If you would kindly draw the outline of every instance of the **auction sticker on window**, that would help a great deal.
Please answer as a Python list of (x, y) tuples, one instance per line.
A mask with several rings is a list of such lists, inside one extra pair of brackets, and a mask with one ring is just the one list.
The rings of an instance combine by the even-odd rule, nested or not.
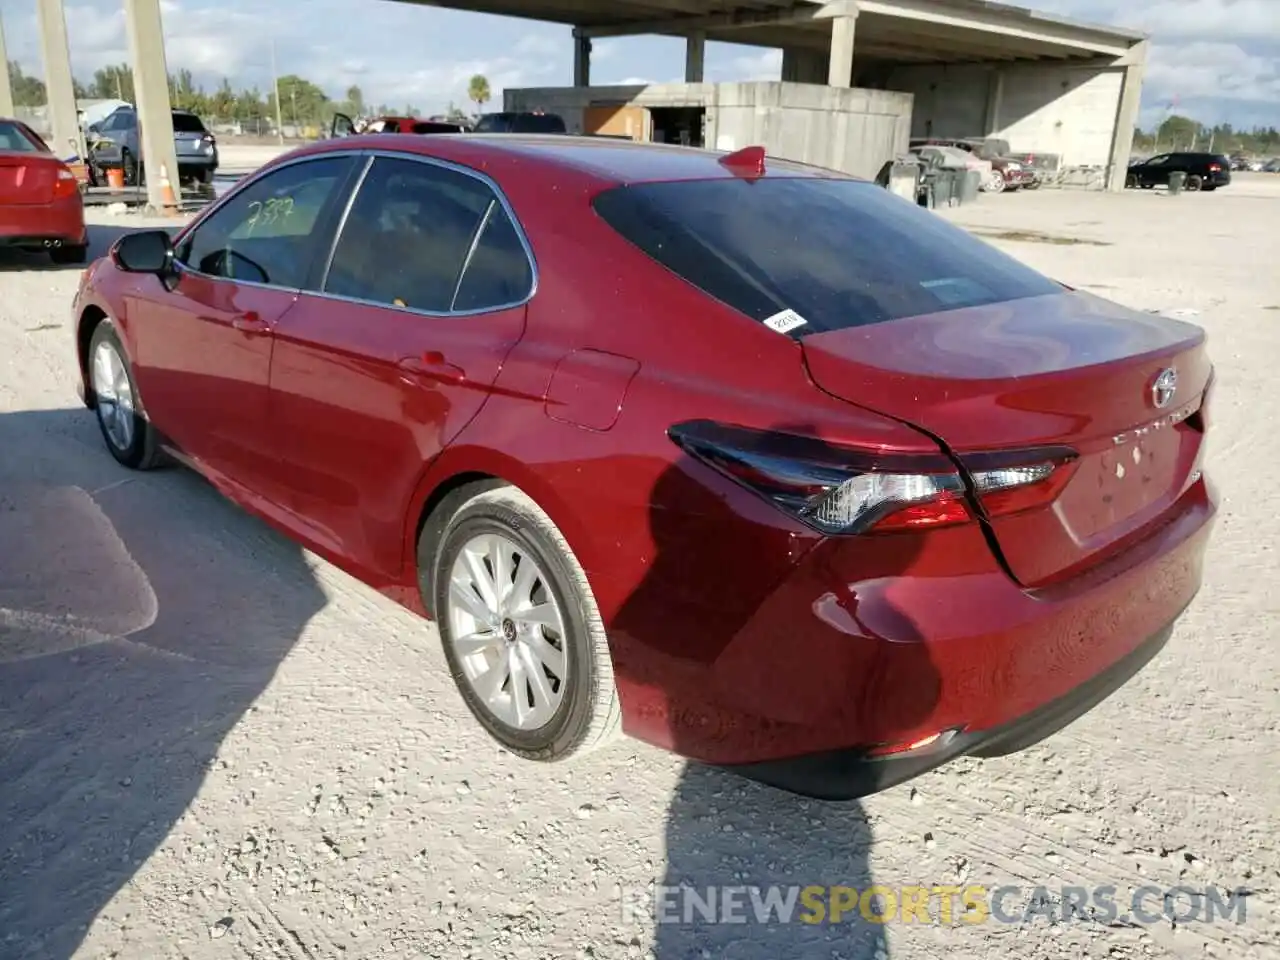
[(786, 309), (767, 318), (763, 322), (765, 326), (779, 333), (785, 333), (807, 324), (807, 321), (791, 309)]

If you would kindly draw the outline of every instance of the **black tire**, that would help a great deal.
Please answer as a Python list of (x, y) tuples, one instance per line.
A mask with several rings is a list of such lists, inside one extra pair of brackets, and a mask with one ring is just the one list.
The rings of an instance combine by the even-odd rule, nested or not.
[(121, 166), (125, 187), (141, 186), (141, 168), (129, 150), (123, 149), (121, 155)]
[[(120, 464), (133, 470), (149, 470), (162, 465), (164, 458), (158, 442), (158, 436), (145, 416), (130, 362), (112, 322), (104, 319), (95, 328), (90, 341), (86, 362), (90, 390), (93, 390), (95, 412), (107, 449)], [(131, 409), (127, 414), (132, 425), (129, 442), (123, 445), (114, 438), (108, 424), (108, 404), (99, 401), (94, 384), (94, 364), (100, 348), (105, 346), (113, 350), (120, 361), (133, 399)]]
[(1136, 175), (1129, 174), (1126, 176), (1125, 187), (1129, 189), (1133, 189), (1138, 187), (1139, 183)]
[[(525, 759), (550, 762), (583, 755), (610, 742), (620, 729), (620, 709), (604, 627), (585, 573), (556, 525), (534, 501), (515, 487), (494, 483), (466, 487), (445, 498), (425, 528), (418, 544), (419, 579), (424, 601), (434, 613), (450, 672), (467, 706), (486, 731), (506, 749)], [(567, 666), (562, 699), (548, 720), (536, 729), (521, 729), (505, 722), (485, 705), (465, 674), (453, 641), (449, 598), (451, 571), (463, 548), (476, 536), (496, 533), (512, 544), (521, 560), (527, 555), (546, 577), (542, 582), (562, 611), (565, 633), (560, 641)]]
[(64, 245), (57, 247), (50, 247), (49, 252), (52, 262), (56, 265), (65, 265), (82, 264), (86, 262), (88, 253), (87, 245)]
[(1203, 182), (1202, 178), (1196, 175), (1190, 175), (1186, 180), (1184, 187), (1186, 192), (1199, 192), (1203, 186)]

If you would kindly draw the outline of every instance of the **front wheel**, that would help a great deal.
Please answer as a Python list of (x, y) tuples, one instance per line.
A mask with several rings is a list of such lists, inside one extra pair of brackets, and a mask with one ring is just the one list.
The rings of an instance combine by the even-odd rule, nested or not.
[(419, 545), (419, 570), (432, 572), (424, 584), (424, 596), (430, 596), (450, 671), (469, 709), (491, 736), (513, 753), (531, 760), (557, 761), (589, 751), (609, 741), (620, 727), (619, 703), (603, 624), (584, 572), (558, 527), (534, 501), (516, 488), (503, 485), (467, 495), (445, 522), (438, 541), (428, 529)]
[(993, 171), (987, 182), (987, 191), (998, 194), (1004, 192), (1007, 187), (1007, 183), (1003, 175), (997, 171)]
[(1130, 174), (1126, 176), (1125, 187), (1131, 189), (1139, 187), (1139, 182), (1137, 176), (1133, 174)]
[(111, 320), (103, 320), (96, 327), (91, 338), (87, 359), (89, 380), (98, 422), (109, 452), (123, 466), (137, 470), (147, 470), (159, 465), (162, 459), (155, 432), (141, 411), (140, 398), (128, 358)]

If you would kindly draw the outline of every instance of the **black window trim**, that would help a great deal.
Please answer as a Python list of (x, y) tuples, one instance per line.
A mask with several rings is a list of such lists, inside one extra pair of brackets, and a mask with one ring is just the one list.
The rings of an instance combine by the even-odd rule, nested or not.
[[(388, 149), (348, 149), (310, 153), (274, 164), (251, 175), (210, 206), (174, 238), (172, 247), (176, 250), (225, 205), (263, 179), (281, 170), (303, 163), (340, 157), (365, 158), (362, 166), (358, 161), (337, 189), (348, 191), (341, 201), (342, 211), (328, 240), (328, 249), (322, 243), (316, 252), (323, 267), (312, 290), (309, 283), (301, 287), (226, 278), (204, 273), (174, 259), (174, 266), (179, 274), (190, 273), (206, 280), (306, 295), (334, 301), (393, 310), (429, 317), (446, 318), (485, 315), (524, 306), (535, 296), (539, 287), (539, 273), (536, 259), (523, 227), (506, 195), (492, 178), (475, 169), (426, 155)], [(506, 213), (517, 235), (530, 267), (531, 277), (528, 294), (516, 301), (473, 310), (439, 312), (328, 293), (323, 290), (341, 234), (364, 180), (377, 157), (413, 161), (463, 174), (486, 185)], [(478, 230), (472, 239), (472, 248), (459, 276), (459, 288), (481, 234)], [(486, 227), (494, 209), (491, 201), (481, 225)]]
[[(506, 195), (492, 178), (472, 168), (431, 156), (388, 149), (370, 149), (359, 152), (368, 158), (346, 200), (346, 204), (332, 236), (317, 289), (302, 291), (309, 296), (362, 306), (368, 306), (432, 318), (457, 318), (490, 314), (518, 308), (527, 304), (538, 293), (539, 275), (537, 262), (523, 227)], [(518, 299), (477, 309), (436, 311), (331, 293), (324, 290), (341, 235), (368, 172), (377, 158), (411, 161), (465, 175), (485, 185), (492, 194), (489, 204), (472, 238), (467, 255), (459, 274), (451, 304), (456, 303), (457, 296), (483, 232), (492, 219), (495, 201), (502, 206), (516, 233), (530, 268), (531, 277), (528, 292)]]
[[(174, 238), (172, 245), (175, 252), (225, 205), (267, 177), (279, 171), (305, 163), (334, 158), (358, 158), (362, 152), (354, 150), (341, 150), (306, 155), (288, 160), (260, 170), (246, 179), (209, 207)], [(303, 291), (303, 286), (245, 280), (208, 274), (180, 261), (174, 256), (173, 263), (175, 270), (179, 275), (190, 274), (204, 280), (219, 283), (231, 283), (241, 286), (298, 294)], [(339, 191), (345, 190), (352, 172), (350, 169), (337, 185)], [(323, 244), (317, 252), (323, 252)]]

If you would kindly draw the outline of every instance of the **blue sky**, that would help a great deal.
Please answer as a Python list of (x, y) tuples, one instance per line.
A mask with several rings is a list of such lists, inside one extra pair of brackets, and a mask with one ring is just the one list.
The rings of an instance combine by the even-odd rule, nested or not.
[[(475, 72), (487, 75), (496, 94), (505, 86), (561, 85), (571, 82), (571, 38), (567, 27), (442, 10), (383, 0), (163, 0), (170, 70), (187, 67), (210, 86), (226, 74), (238, 85), (269, 87), (272, 40), (281, 73), (299, 73), (339, 96), (350, 84), (360, 84), (370, 102), (410, 103), (433, 112), (453, 101), (464, 105), (467, 81)], [(1178, 111), (1209, 121), (1280, 126), (1280, 0), (1152, 0), (1126, 4), (1111, 0), (1023, 0), (1023, 5), (1099, 23), (1112, 22), (1151, 33), (1154, 45), (1144, 100), (1144, 122), (1162, 116), (1176, 96)], [(76, 75), (88, 78), (98, 66), (128, 60), (121, 0), (65, 0), (72, 55)], [(644, 37), (596, 42), (593, 82), (666, 81), (682, 77), (684, 44), (679, 39)], [(713, 43), (708, 48), (707, 79), (778, 79), (780, 51)], [(33, 73), (40, 69), (33, 0), (0, 0), (9, 54)]]

